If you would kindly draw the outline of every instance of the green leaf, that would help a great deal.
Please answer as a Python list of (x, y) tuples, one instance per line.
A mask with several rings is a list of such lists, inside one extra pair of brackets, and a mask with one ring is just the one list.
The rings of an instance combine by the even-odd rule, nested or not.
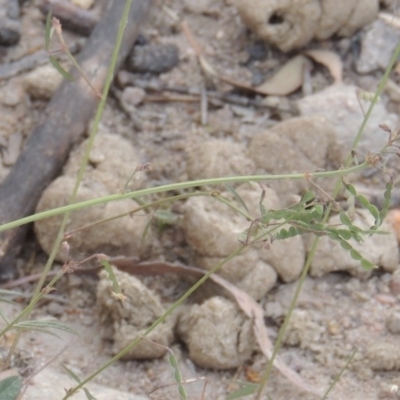
[(122, 292), (119, 284), (115, 275), (112, 267), (108, 260), (101, 260), (101, 266), (102, 264), (108, 274), (109, 278), (112, 283), (113, 292), (117, 294), (121, 294)]
[(357, 195), (356, 198), (358, 201), (364, 208), (369, 209), (369, 208), (371, 205), (368, 199), (365, 197), (361, 195)]
[(312, 212), (313, 219), (318, 222), (322, 220), (323, 215), (324, 211), (324, 207), (321, 205), (319, 204), (314, 206), (311, 212)]
[(357, 196), (357, 194), (356, 190), (354, 186), (350, 184), (348, 184), (343, 181), (345, 187), (347, 191), (349, 191), (351, 195), (356, 196)]
[(33, 320), (19, 321), (13, 326), (18, 329), (43, 332), (56, 337), (60, 337), (56, 333), (49, 329), (59, 330), (70, 333), (76, 335), (78, 335), (76, 331), (69, 327), (55, 320), (47, 319), (43, 319), (39, 320)]
[(362, 259), (361, 262), (361, 264), (363, 268), (368, 270), (375, 269), (376, 267), (376, 265), (365, 259)]
[(354, 249), (352, 247), (347, 241), (342, 240), (341, 239), (340, 244), (342, 247), (343, 248), (346, 250), (350, 250)]
[(339, 236), (345, 240), (350, 240), (352, 237), (353, 236), (351, 231), (344, 229), (337, 229), (336, 232)]
[(363, 258), (360, 253), (353, 248), (350, 250), (350, 254), (353, 259), (359, 261), (363, 260)]
[(306, 191), (301, 198), (300, 203), (300, 204), (304, 204), (308, 203), (314, 199), (315, 197), (314, 193), (311, 191)]
[(51, 38), (53, 32), (52, 27), (52, 13), (51, 9), (50, 9), (47, 15), (46, 21), (45, 34), (45, 50), (48, 51), (49, 51), (49, 49)]
[(240, 383), (241, 387), (237, 390), (229, 394), (226, 398), (228, 400), (233, 400), (248, 396), (252, 394), (257, 390), (259, 386), (258, 384), (251, 383), (245, 382), (247, 383)]
[(342, 211), (340, 213), (340, 220), (342, 223), (343, 224), (349, 227), (349, 228), (353, 226), (353, 225), (350, 219), (347, 215), (347, 214)]
[(56, 58), (52, 56), (49, 56), (49, 59), (51, 63), (64, 78), (70, 81), (74, 81), (74, 79), (72, 75), (70, 74), (61, 66)]
[(4, 379), (0, 381), (0, 399), (3, 400), (16, 400), (19, 394), (22, 387), (22, 378), (19, 376), (11, 376), (9, 377)]

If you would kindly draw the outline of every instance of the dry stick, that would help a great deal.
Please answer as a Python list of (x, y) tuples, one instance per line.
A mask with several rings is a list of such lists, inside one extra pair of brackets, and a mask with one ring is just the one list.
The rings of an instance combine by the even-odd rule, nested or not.
[[(73, 145), (80, 141), (88, 123), (92, 117), (99, 101), (81, 77), (77, 77), (75, 82), (64, 81), (60, 88), (56, 91), (43, 114), (42, 120), (30, 136), (23, 151), (3, 183), (0, 187), (0, 225), (32, 214), (44, 189), (59, 173)], [(101, 91), (106, 75), (124, 5), (123, 1), (115, 0), (104, 17), (95, 28), (84, 49), (76, 59), (88, 75), (94, 87)], [(12, 230), (6, 231), (0, 235), (0, 279), (10, 278), (14, 273), (15, 258), (19, 252), (27, 229), (25, 225)], [(118, 68), (127, 55), (135, 41), (141, 24), (145, 18), (150, 6), (150, 0), (135, 0), (132, 6), (130, 14), (130, 22), (126, 28), (118, 60)], [(76, 76), (76, 71), (72, 69), (72, 74)]]
[(64, 0), (43, 0), (39, 5), (40, 11), (46, 16), (51, 8), (52, 12), (52, 15), (60, 20), (64, 28), (68, 29), (88, 37), (98, 22), (100, 17), (94, 12), (89, 10), (85, 10), (71, 3)]

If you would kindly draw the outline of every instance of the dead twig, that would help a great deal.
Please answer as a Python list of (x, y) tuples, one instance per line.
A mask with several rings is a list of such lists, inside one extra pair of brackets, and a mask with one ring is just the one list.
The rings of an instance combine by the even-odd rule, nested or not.
[(46, 16), (51, 9), (52, 11), (52, 15), (60, 20), (64, 28), (69, 29), (85, 36), (89, 36), (100, 19), (98, 14), (92, 11), (83, 9), (70, 2), (63, 0), (43, 0), (39, 5), (40, 11)]

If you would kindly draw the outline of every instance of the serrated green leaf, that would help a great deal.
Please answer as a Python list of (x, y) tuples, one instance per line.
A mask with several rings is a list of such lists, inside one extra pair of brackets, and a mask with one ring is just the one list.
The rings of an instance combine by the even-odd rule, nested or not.
[(19, 394), (22, 387), (22, 382), (23, 384), (22, 378), (19, 376), (10, 376), (0, 381), (0, 399), (3, 400), (15, 400), (17, 399)]
[[(249, 211), (245, 203), (242, 198), (233, 187), (229, 184), (225, 183), (224, 185), (233, 195), (243, 208), (248, 212), (250, 212)], [(262, 204), (260, 202), (260, 208)]]
[(74, 79), (72, 75), (70, 74), (65, 70), (54, 56), (49, 56), (49, 59), (51, 63), (64, 78), (70, 81), (74, 81)]
[(52, 17), (52, 13), (51, 8), (48, 13), (46, 18), (45, 35), (45, 50), (49, 52), (49, 48), (52, 34), (52, 21), (51, 23)]
[(101, 260), (101, 264), (105, 269), (108, 274), (110, 280), (112, 284), (112, 288), (113, 292), (117, 294), (121, 294), (122, 292), (119, 284), (115, 275), (112, 267), (108, 260)]

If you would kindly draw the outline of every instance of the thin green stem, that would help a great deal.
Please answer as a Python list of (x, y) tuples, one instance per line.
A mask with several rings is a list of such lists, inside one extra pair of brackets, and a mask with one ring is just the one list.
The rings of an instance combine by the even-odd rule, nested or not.
[(355, 349), (352, 353), (344, 366), (340, 372), (335, 378), (331, 384), (328, 388), (321, 400), (326, 400), (329, 394), (332, 390), (336, 384), (340, 379), (344, 372), (345, 372), (352, 361), (354, 357), (357, 352), (357, 349)]
[[(84, 201), (79, 203), (72, 204), (32, 215), (0, 226), (0, 232), (2, 232), (22, 225), (68, 212), (75, 211), (89, 207), (113, 201), (123, 200), (130, 198), (136, 198), (168, 191), (175, 191), (197, 187), (210, 185), (211, 186), (226, 183), (242, 183), (252, 181), (267, 181), (285, 179), (292, 179), (296, 180), (305, 179), (305, 174), (301, 173), (297, 174), (267, 175), (259, 175), (235, 177), (228, 177), (205, 179), (170, 184), (157, 187), (149, 188), (121, 194), (115, 194)], [(335, 171), (318, 172), (307, 174), (311, 178), (315, 177), (318, 178), (339, 177), (360, 171), (370, 166), (365, 162), (355, 166)]]

